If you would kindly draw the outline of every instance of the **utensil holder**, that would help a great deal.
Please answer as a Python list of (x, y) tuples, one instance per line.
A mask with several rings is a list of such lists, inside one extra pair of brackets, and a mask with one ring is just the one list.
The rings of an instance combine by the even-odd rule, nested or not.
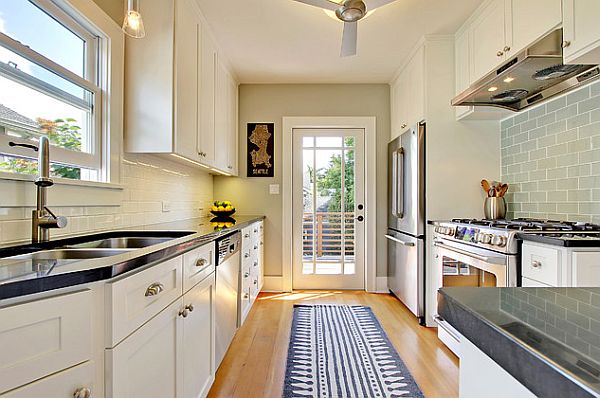
[(504, 197), (486, 197), (484, 204), (484, 214), (485, 218), (491, 220), (504, 219), (506, 215), (506, 203)]

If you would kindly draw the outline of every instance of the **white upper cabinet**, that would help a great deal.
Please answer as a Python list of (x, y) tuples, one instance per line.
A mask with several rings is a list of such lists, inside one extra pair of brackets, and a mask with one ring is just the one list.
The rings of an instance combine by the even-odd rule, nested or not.
[(511, 17), (507, 21), (507, 43), (511, 48), (508, 54), (516, 54), (546, 34), (559, 27), (562, 21), (561, 8), (561, 0), (507, 0), (508, 13)]
[(237, 84), (232, 77), (223, 61), (217, 56), (216, 62), (215, 95), (215, 144), (217, 149), (216, 153), (215, 166), (229, 174), (233, 175), (237, 175)]
[(565, 63), (576, 64), (600, 64), (600, 27), (599, 23), (600, 9), (600, 1), (596, 0), (563, 0), (563, 19), (564, 37), (563, 35), (564, 57)]
[[(143, 40), (126, 39), (126, 65), (125, 148), (126, 152), (171, 154), (228, 174), (237, 174), (236, 166), (230, 159), (237, 158), (237, 145), (235, 154), (230, 153), (233, 149), (221, 146), (221, 135), (226, 134), (229, 141), (229, 131), (232, 127), (233, 107), (238, 108), (231, 99), (230, 86), (238, 84), (224, 63), (219, 61), (218, 50), (195, 0), (145, 0), (141, 4), (147, 35)], [(225, 100), (219, 90), (219, 73), (227, 75), (221, 88), (225, 93)], [(225, 72), (219, 72), (216, 68), (217, 62)]]
[(473, 23), (471, 37), (472, 37), (471, 56), (471, 60), (473, 69), (470, 84), (489, 73), (506, 59), (505, 54), (506, 43), (505, 34), (505, 7), (504, 0), (494, 0)]
[(425, 109), (425, 72), (424, 47), (421, 45), (391, 85), (391, 102), (392, 126), (391, 138), (393, 139), (399, 135), (406, 129), (424, 119)]
[[(471, 70), (471, 63), (469, 62), (470, 46), (470, 31), (466, 30), (458, 34), (455, 39), (455, 64), (456, 80), (455, 82), (457, 94), (462, 92), (468, 88), (470, 84)], [(459, 119), (473, 110), (473, 106), (461, 106), (456, 108), (455, 106), (456, 118)]]

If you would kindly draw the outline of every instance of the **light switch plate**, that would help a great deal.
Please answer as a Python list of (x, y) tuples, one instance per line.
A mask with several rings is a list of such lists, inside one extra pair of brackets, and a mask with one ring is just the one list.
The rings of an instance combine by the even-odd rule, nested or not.
[(171, 210), (171, 202), (169, 201), (162, 201), (162, 212), (170, 212)]
[(269, 187), (269, 193), (272, 195), (279, 195), (280, 193), (280, 185), (278, 184), (270, 184)]

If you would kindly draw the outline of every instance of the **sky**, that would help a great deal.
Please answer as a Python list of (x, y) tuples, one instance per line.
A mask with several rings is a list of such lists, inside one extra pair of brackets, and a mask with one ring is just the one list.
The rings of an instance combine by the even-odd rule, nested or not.
[[(83, 71), (83, 41), (26, 0), (0, 0), (0, 31), (81, 76)], [(46, 119), (73, 118), (77, 120), (80, 127), (85, 128), (85, 112), (29, 88), (20, 85), (9, 79), (0, 76), (0, 103), (27, 117), (34, 119), (41, 117)], [(49, 82), (62, 89), (76, 95), (81, 96), (82, 90), (61, 78), (15, 54), (11, 51), (0, 46), (0, 62), (6, 63), (11, 62), (16, 63), (18, 69), (33, 76)]]

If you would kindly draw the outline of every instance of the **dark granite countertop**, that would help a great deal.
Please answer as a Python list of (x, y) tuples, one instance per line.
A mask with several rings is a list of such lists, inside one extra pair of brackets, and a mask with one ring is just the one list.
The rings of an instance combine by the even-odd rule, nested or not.
[(556, 234), (542, 234), (538, 235), (534, 234), (519, 234), (518, 237), (524, 241), (529, 241), (564, 247), (596, 247), (600, 249), (600, 235), (588, 234), (577, 234), (560, 233)]
[[(109, 279), (151, 264), (155, 264), (176, 256), (233, 232), (264, 218), (264, 216), (248, 216), (240, 215), (232, 218), (226, 227), (209, 217), (182, 221), (116, 229), (111, 231), (66, 238), (38, 244), (27, 244), (0, 248), (0, 300), (17, 297), (40, 292)], [(98, 240), (120, 235), (153, 237), (163, 235), (162, 232), (173, 239), (154, 245), (128, 251), (108, 257), (90, 259), (44, 260), (42, 265), (40, 261), (25, 260), (11, 257), (34, 252), (79, 244), (85, 241)]]
[(438, 296), (438, 314), (459, 332), (538, 397), (600, 397), (600, 288), (488, 288), (453, 287), (440, 289)]

